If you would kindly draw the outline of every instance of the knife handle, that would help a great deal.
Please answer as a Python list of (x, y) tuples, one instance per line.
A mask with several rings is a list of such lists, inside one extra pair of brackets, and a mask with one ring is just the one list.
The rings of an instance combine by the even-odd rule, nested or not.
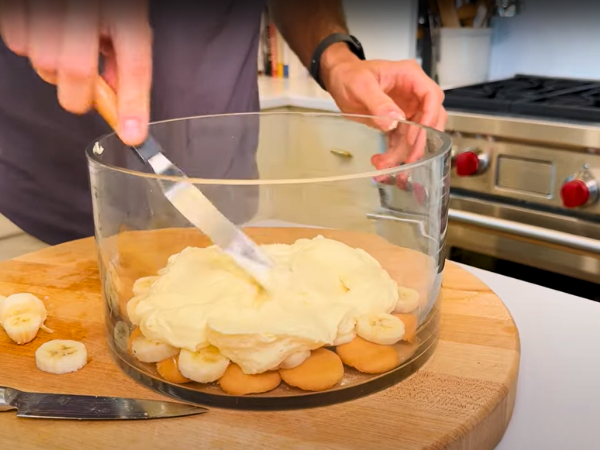
[(17, 409), (16, 406), (12, 406), (13, 401), (20, 392), (15, 389), (4, 387), (0, 387), (0, 412), (3, 412)]
[(118, 131), (118, 125), (117, 102), (116, 95), (112, 88), (108, 84), (101, 76), (98, 76), (95, 87), (94, 107), (114, 131)]

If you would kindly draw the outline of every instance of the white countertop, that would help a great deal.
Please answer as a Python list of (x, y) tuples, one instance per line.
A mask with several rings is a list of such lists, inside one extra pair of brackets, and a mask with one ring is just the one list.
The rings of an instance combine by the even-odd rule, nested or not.
[[(514, 318), (519, 331), (521, 342), (521, 361), (516, 403), (512, 419), (504, 438), (495, 450), (590, 450), (600, 448), (600, 304), (556, 291), (468, 266), (463, 266), (490, 286), (506, 305)], [(289, 106), (330, 111), (339, 111), (331, 97), (309, 78), (285, 79), (259, 78), (261, 108), (266, 109)]]
[(590, 450), (600, 448), (600, 304), (595, 302), (468, 266), (462, 266), (487, 284), (503, 301), (512, 315), (518, 328), (521, 342), (521, 361), (515, 408), (511, 422), (503, 439), (495, 450)]
[(325, 91), (311, 78), (309, 76), (287, 79), (264, 77), (259, 77), (259, 83), (260, 103), (261, 109), (269, 109), (290, 106), (309, 109), (316, 109), (335, 112), (339, 111), (331, 96)]

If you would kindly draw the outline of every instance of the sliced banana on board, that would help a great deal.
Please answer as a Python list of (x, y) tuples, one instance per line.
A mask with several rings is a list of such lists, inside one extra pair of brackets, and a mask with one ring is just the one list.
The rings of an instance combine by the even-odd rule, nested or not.
[(83, 343), (71, 340), (52, 340), (41, 345), (37, 350), (35, 354), (36, 366), (42, 371), (54, 374), (62, 374), (74, 372), (84, 367), (87, 363), (87, 351)]
[(7, 335), (16, 343), (20, 345), (28, 343), (35, 339), (42, 324), (42, 316), (37, 313), (23, 313), (21, 314), (11, 315), (2, 322), (2, 325)]
[(179, 353), (178, 366), (180, 371), (183, 376), (199, 383), (208, 383), (216, 381), (223, 376), (230, 362), (216, 347), (211, 345), (195, 352), (184, 349)]
[(152, 363), (159, 362), (177, 355), (180, 351), (174, 347), (157, 340), (148, 339), (141, 335), (140, 336), (132, 340), (131, 345), (133, 356), (141, 362)]
[(390, 314), (380, 313), (378, 314), (367, 314), (358, 317), (356, 327), (357, 334), (362, 338), (373, 343), (384, 345), (391, 345), (400, 341), (404, 337), (405, 329), (403, 322), (399, 318)]
[(45, 320), (47, 316), (46, 308), (43, 302), (33, 294), (25, 293), (21, 293), (17, 294), (14, 294), (4, 299), (2, 303), (2, 309), (0, 313), (0, 322), (2, 322), (10, 316), (12, 316), (24, 313), (37, 313)]
[(417, 309), (419, 305), (419, 293), (413, 289), (400, 286), (398, 289), (398, 299), (393, 313), (409, 313)]
[(28, 343), (35, 339), (40, 328), (52, 333), (52, 331), (43, 325), (47, 317), (47, 312), (44, 303), (38, 298), (32, 294), (26, 293), (12, 295), (2, 299), (0, 306), (0, 324), (4, 329), (7, 335), (16, 343), (20, 345)]
[(152, 284), (160, 277), (156, 276), (146, 276), (148, 277), (143, 277), (136, 280), (133, 285), (132, 289), (134, 296), (139, 296), (143, 294), (151, 288)]

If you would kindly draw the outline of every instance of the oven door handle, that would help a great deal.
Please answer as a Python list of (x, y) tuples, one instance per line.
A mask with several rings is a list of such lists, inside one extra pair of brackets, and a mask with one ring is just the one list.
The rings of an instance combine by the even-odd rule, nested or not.
[(453, 209), (451, 208), (448, 213), (448, 219), (450, 221), (508, 234), (518, 237), (530, 239), (539, 241), (589, 253), (600, 255), (600, 240), (593, 239), (574, 235), (571, 234), (516, 222)]

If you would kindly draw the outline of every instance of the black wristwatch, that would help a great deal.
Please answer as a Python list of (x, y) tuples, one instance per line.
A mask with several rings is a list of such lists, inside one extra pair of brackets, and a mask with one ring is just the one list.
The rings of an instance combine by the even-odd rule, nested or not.
[(327, 48), (332, 45), (339, 42), (345, 42), (349, 48), (359, 59), (364, 60), (366, 59), (362, 45), (358, 40), (358, 39), (351, 35), (340, 33), (335, 33), (328, 36), (319, 43), (313, 54), (310, 67), (310, 75), (325, 91), (326, 89), (320, 77), (320, 60), (322, 55)]

